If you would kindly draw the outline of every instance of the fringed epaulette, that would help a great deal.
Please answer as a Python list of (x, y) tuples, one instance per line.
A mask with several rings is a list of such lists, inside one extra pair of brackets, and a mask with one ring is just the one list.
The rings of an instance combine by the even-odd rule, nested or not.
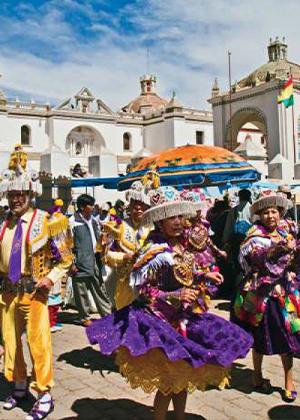
[(266, 231), (263, 227), (263, 226), (258, 225), (254, 225), (248, 230), (247, 235), (243, 243), (243, 244), (248, 242), (249, 241), (254, 238), (259, 238), (259, 237), (263, 238), (268, 237), (268, 235)]
[(166, 244), (147, 244), (143, 251), (137, 260), (132, 270), (130, 277), (130, 287), (138, 286), (145, 283), (148, 277), (153, 275), (163, 266), (174, 266), (174, 260), (172, 254), (169, 250), (169, 246), (165, 243)]
[(60, 213), (54, 213), (50, 218), (48, 221), (48, 225), (49, 235), (51, 237), (57, 236), (62, 233), (66, 232), (69, 226), (69, 222), (68, 218), (64, 215)]
[(244, 257), (250, 253), (259, 245), (263, 247), (269, 244), (270, 238), (266, 233), (263, 227), (255, 225), (251, 227), (247, 233), (247, 237), (246, 238), (241, 245), (240, 252), (240, 254), (244, 256)]

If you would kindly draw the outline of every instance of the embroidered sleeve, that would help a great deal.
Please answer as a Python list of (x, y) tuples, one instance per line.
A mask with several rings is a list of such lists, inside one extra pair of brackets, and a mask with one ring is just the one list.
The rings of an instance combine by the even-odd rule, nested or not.
[(271, 238), (252, 238), (249, 242), (242, 246), (240, 254), (240, 261), (242, 266), (246, 272), (246, 274), (250, 272), (255, 273), (255, 272), (259, 273), (259, 284), (266, 283), (270, 284), (278, 281), (293, 260), (293, 251), (286, 240), (283, 240), (275, 244), (271, 242)]
[(181, 294), (182, 288), (180, 288), (174, 291), (164, 291), (160, 290), (158, 286), (152, 285), (146, 285), (136, 288), (136, 292), (140, 295), (144, 296), (146, 299), (151, 301), (159, 299), (160, 300), (173, 302), (175, 300), (181, 300)]
[(117, 268), (121, 267), (124, 263), (123, 259), (125, 254), (124, 252), (120, 252), (112, 251), (109, 250), (106, 254), (104, 260), (107, 265), (113, 268)]

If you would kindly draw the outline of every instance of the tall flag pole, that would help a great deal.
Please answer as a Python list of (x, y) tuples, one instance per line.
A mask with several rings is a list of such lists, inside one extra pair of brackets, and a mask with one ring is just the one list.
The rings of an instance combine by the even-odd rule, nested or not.
[(232, 120), (231, 122), (232, 116), (232, 110), (231, 97), (232, 93), (231, 78), (231, 53), (232, 52), (228, 51), (228, 67), (229, 85), (229, 98), (230, 116), (230, 150), (233, 151), (233, 145), (232, 126)]
[(277, 99), (277, 103), (285, 105), (285, 108), (292, 106), (292, 125), (293, 139), (294, 159), (294, 161), (295, 165), (297, 160), (296, 153), (295, 133), (294, 120), (294, 101), (293, 84), (293, 80), (292, 75), (290, 72), (290, 77), (285, 86), (281, 94), (282, 95), (279, 95)]
[[(295, 130), (295, 120), (294, 103), (294, 95), (293, 93), (292, 108), (292, 118), (293, 130), (293, 134), (294, 152), (294, 162), (296, 165), (297, 159), (297, 149), (296, 145)], [(293, 81), (293, 79), (292, 70), (290, 66), (290, 76)]]

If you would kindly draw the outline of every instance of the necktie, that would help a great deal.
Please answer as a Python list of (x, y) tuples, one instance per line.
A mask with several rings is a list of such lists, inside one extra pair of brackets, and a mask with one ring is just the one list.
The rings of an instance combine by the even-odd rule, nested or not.
[(17, 283), (18, 281), (21, 277), (21, 268), (22, 246), (22, 221), (21, 216), (18, 220), (16, 229), (13, 240), (9, 264), (9, 271), (8, 276), (12, 283)]

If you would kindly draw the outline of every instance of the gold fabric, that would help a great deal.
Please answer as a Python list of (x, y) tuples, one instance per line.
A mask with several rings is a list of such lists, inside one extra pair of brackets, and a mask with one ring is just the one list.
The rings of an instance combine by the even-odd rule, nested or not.
[[(32, 293), (24, 293), (20, 291), (12, 292), (4, 291), (0, 297), (0, 320), (5, 352), (4, 363), (4, 375), (8, 381), (22, 381), (27, 379), (27, 369), (23, 353), (21, 335), (26, 330), (33, 366), (31, 388), (38, 392), (49, 391), (53, 385), (53, 363), (50, 328), (48, 308), (47, 304), (48, 296), (36, 290)], [(35, 248), (26, 240), (34, 213), (31, 207), (22, 217), (22, 232), (23, 236), (22, 247), (22, 276), (32, 276), (34, 282), (44, 277), (49, 277), (53, 284), (57, 284), (65, 277), (72, 262), (71, 241), (70, 234), (65, 219), (57, 218), (48, 223), (48, 217), (43, 213), (38, 213), (41, 233), (39, 239), (41, 246), (37, 247), (35, 242)], [(12, 244), (18, 220), (12, 218), (5, 229), (0, 248), (0, 271), (3, 277), (7, 277)], [(55, 245), (60, 255), (59, 261), (52, 259), (51, 239)], [(33, 223), (33, 235), (39, 233)], [(35, 249), (32, 256), (30, 250)]]
[[(35, 279), (39, 279), (47, 276), (52, 282), (54, 284), (64, 279), (72, 262), (72, 253), (71, 251), (72, 241), (70, 237), (69, 231), (60, 234), (61, 238), (57, 235), (58, 248), (62, 258), (54, 266), (50, 258), (51, 252), (50, 241), (47, 242), (46, 245), (33, 254), (32, 261), (29, 252), (29, 248), (26, 240), (31, 221), (34, 213), (33, 209), (29, 208), (26, 213), (22, 216), (23, 223), (22, 224), (22, 251), (21, 270), (22, 276), (28, 276), (32, 274)], [(13, 239), (17, 226), (17, 218), (12, 218), (6, 227), (2, 241), (0, 245), (1, 249), (0, 256), (0, 273), (7, 276), (9, 269), (9, 263)]]
[(129, 284), (129, 280), (128, 276), (124, 277), (120, 277), (117, 284), (116, 288), (115, 297), (115, 301), (116, 309), (119, 310), (131, 304), (134, 299), (134, 295), (133, 290)]
[(143, 244), (147, 237), (150, 231), (150, 227), (143, 227), (141, 238), (137, 241), (137, 235), (140, 228), (138, 225), (130, 224), (124, 221), (123, 221), (121, 225), (115, 225), (112, 221), (104, 226), (104, 230), (117, 241), (119, 250), (117, 251), (112, 251), (107, 248), (104, 260), (106, 264), (112, 268), (115, 272), (114, 274), (117, 281), (114, 299), (116, 309), (119, 310), (128, 305), (131, 304), (134, 298), (134, 294), (133, 290), (129, 284), (129, 275), (132, 269), (133, 261), (124, 261), (124, 256), (127, 254), (133, 255)]
[(145, 393), (151, 393), (158, 390), (165, 395), (172, 393), (177, 394), (184, 390), (191, 393), (197, 389), (203, 391), (209, 386), (215, 386), (222, 389), (229, 384), (229, 369), (219, 366), (207, 364), (198, 368), (194, 368), (184, 360), (174, 361), (170, 361), (166, 356), (164, 352), (159, 349), (153, 349), (144, 355), (136, 357), (131, 356), (129, 350), (124, 347), (120, 347), (116, 353), (116, 362), (120, 369), (120, 371), (134, 390), (140, 386)]
[(53, 367), (51, 339), (49, 316), (47, 304), (47, 296), (39, 292), (20, 294), (4, 293), (0, 297), (0, 317), (4, 346), (4, 372), (5, 378), (9, 381), (23, 381), (27, 379), (27, 369), (23, 353), (21, 336), (24, 330), (26, 330), (29, 347), (33, 365), (31, 387), (34, 391), (41, 392), (49, 391), (53, 386)]
[[(9, 271), (9, 263), (14, 235), (17, 227), (18, 218), (11, 218), (6, 228), (2, 242), (1, 246), (0, 263), (0, 272), (6, 275)], [(32, 208), (27, 209), (29, 210), (20, 218), (23, 220), (22, 225), (22, 254), (21, 271), (22, 275), (30, 275), (29, 252), (26, 240), (27, 235), (31, 220), (34, 212)]]

